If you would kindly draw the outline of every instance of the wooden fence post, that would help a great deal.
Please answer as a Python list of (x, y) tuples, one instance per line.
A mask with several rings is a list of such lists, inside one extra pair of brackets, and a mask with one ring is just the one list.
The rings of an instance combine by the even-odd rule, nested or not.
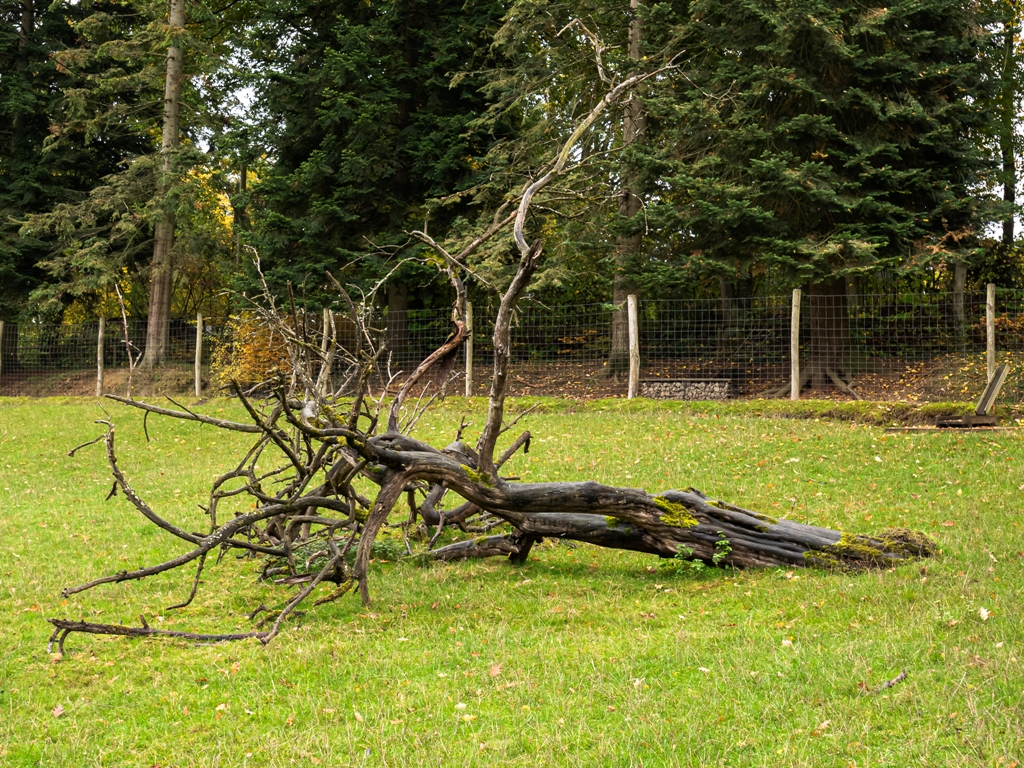
[(197, 398), (201, 397), (201, 366), (203, 346), (203, 316), (201, 312), (197, 312), (195, 365), (194, 370), (194, 383), (195, 395)]
[(325, 361), (329, 351), (331, 342), (331, 332), (332, 314), (330, 308), (323, 308), (323, 318), (322, 316), (323, 332), (321, 338), (321, 352)]
[(96, 356), (97, 373), (96, 386), (96, 397), (102, 397), (103, 393), (104, 377), (104, 351), (105, 329), (105, 319), (102, 315), (98, 321), (98, 330)]
[(0, 320), (0, 376), (2, 376), (3, 364), (3, 341), (5, 324), (4, 321)]
[(791, 389), (790, 400), (799, 400), (800, 390), (799, 336), (800, 332), (800, 308), (802, 292), (800, 288), (793, 290), (792, 298), (791, 321)]
[(996, 363), (995, 356), (996, 352), (995, 339), (995, 284), (988, 284), (986, 291), (986, 329), (987, 351), (987, 382), (991, 382), (994, 376)]
[(639, 338), (637, 307), (637, 297), (632, 294), (627, 297), (628, 326), (629, 344), (629, 360), (628, 399), (632, 399), (638, 395), (640, 361)]
[(467, 334), (465, 344), (466, 357), (465, 378), (465, 397), (471, 397), (473, 392), (473, 364), (474, 360), (473, 337), (473, 308), (472, 303), (467, 301), (466, 306), (466, 330)]

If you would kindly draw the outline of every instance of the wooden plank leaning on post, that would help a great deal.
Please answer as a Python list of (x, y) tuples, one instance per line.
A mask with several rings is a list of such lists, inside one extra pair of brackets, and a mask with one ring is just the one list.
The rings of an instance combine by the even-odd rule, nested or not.
[(628, 390), (628, 399), (632, 399), (638, 395), (640, 360), (638, 319), (637, 312), (637, 297), (631, 293), (627, 298), (628, 329), (629, 341), (629, 367)]
[(986, 327), (987, 371), (987, 382), (991, 382), (995, 374), (995, 327), (994, 323), (995, 317), (995, 284), (988, 284), (986, 288)]
[(98, 329), (96, 355), (97, 372), (96, 387), (96, 397), (102, 397), (104, 384), (104, 352), (105, 330), (105, 318), (101, 316), (98, 321)]
[(800, 308), (802, 291), (798, 288), (793, 290), (792, 299), (791, 322), (791, 391), (790, 398), (795, 401), (799, 399), (800, 391), (799, 339), (800, 323)]
[(473, 342), (473, 310), (472, 303), (467, 301), (466, 304), (466, 332), (465, 349), (466, 353), (465, 370), (465, 397), (471, 397), (473, 389), (473, 359), (474, 355)]
[(196, 333), (196, 346), (194, 376), (194, 391), (197, 398), (201, 397), (201, 366), (203, 347), (203, 316), (201, 312), (197, 312)]

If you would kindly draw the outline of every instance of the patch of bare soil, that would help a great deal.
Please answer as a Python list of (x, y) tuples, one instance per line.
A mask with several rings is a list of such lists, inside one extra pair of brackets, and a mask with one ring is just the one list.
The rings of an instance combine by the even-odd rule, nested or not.
[[(24, 397), (71, 396), (96, 396), (96, 371), (90, 370), (40, 373), (34, 372), (3, 372), (3, 378), (0, 382), (0, 396)], [(162, 395), (186, 395), (194, 392), (194, 373), (190, 366), (169, 365), (150, 373), (134, 372), (129, 386), (129, 375), (127, 369), (111, 369), (104, 372), (103, 392), (140, 397)]]
[[(909, 361), (897, 359), (871, 359), (862, 366), (862, 371), (854, 376), (852, 387), (863, 401), (902, 402), (973, 401), (979, 397), (986, 384), (986, 368), (984, 355), (937, 358), (925, 361)], [(628, 393), (626, 376), (609, 376), (602, 361), (567, 363), (522, 363), (513, 364), (508, 394), (518, 396), (554, 396), (577, 400), (623, 397)], [(725, 365), (711, 361), (652, 361), (645, 362), (641, 378), (729, 379), (733, 399), (765, 398), (788, 382), (788, 365)], [(0, 387), (0, 396), (94, 396), (96, 381), (94, 371), (81, 371), (26, 374), (4, 371)], [(193, 368), (188, 365), (169, 365), (150, 375), (134, 372), (130, 388), (133, 396), (186, 395), (193, 391)], [(1024, 402), (1024, 384), (1015, 372), (1024, 370), (1024, 353), (1001, 352), (999, 362), (1011, 364), (1011, 375), (999, 400), (1006, 404)], [(124, 395), (129, 391), (127, 370), (113, 369), (105, 372), (104, 391)], [(473, 395), (487, 397), (490, 386), (491, 366), (475, 366)], [(849, 395), (835, 389), (804, 391), (803, 397), (841, 401), (851, 400)], [(448, 385), (448, 394), (463, 394), (464, 382), (458, 379)], [(210, 381), (203, 380), (204, 391), (210, 392)], [(436, 391), (436, 382), (431, 382), (432, 391)]]

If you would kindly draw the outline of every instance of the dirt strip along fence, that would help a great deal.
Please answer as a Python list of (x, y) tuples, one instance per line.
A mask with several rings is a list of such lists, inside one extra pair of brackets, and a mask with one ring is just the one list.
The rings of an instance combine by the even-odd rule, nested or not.
[[(798, 376), (801, 397), (929, 402), (975, 400), (980, 393), (994, 364), (1009, 363), (1011, 373), (1000, 400), (1011, 403), (1024, 402), (1024, 385), (1017, 384), (1024, 359), (1024, 294), (993, 290), (960, 294), (862, 295), (823, 296), (800, 293), (765, 297), (689, 300), (637, 300), (632, 318), (625, 305), (600, 304), (548, 307), (526, 302), (515, 319), (511, 389), (513, 395), (553, 395), (579, 399), (634, 395), (691, 399), (791, 397), (793, 375)], [(123, 391), (130, 355), (140, 359), (145, 347), (145, 320), (129, 321), (127, 333), (120, 319), (106, 319), (102, 328), (98, 321), (74, 324), (6, 323), (0, 331), (0, 395), (94, 395), (98, 391)], [(159, 391), (199, 392), (215, 395), (223, 382), (211, 365), (232, 327), (225, 319), (195, 318), (172, 320), (168, 365), (157, 373)], [(378, 385), (397, 384), (451, 333), (450, 309), (381, 313), (377, 323), (389, 347)], [(494, 315), (486, 305), (473, 306), (472, 338), (449, 368), (449, 394), (473, 394), (486, 395), (490, 385)], [(612, 336), (634, 340), (633, 370), (612, 367)], [(309, 333), (319, 333), (323, 312), (306, 312)], [(798, 352), (794, 367), (794, 327)]]

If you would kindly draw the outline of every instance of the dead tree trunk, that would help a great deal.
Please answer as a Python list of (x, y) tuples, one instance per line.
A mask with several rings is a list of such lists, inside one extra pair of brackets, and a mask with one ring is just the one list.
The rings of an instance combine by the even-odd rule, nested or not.
[[(57, 619), (51, 640), (61, 648), (69, 632), (178, 637), (202, 640), (273, 639), (288, 616), (326, 581), (337, 586), (313, 601), (314, 606), (340, 598), (356, 587), (364, 603), (370, 602), (369, 567), (377, 533), (387, 524), (408, 530), (421, 519), (437, 527), (423, 557), (444, 560), (501, 554), (522, 563), (538, 540), (549, 537), (736, 567), (816, 565), (843, 568), (889, 565), (932, 553), (933, 545), (923, 536), (902, 530), (864, 537), (774, 518), (709, 498), (694, 489), (651, 494), (641, 489), (586, 482), (519, 483), (499, 474), (504, 463), (519, 450), (528, 451), (531, 434), (526, 431), (498, 453), (498, 444), (517, 420), (505, 421), (512, 317), (542, 257), (542, 241), (525, 237), (531, 202), (570, 167), (574, 148), (604, 110), (646, 78), (671, 71), (666, 67), (615, 85), (576, 127), (542, 175), (524, 186), (515, 214), (496, 221), (455, 255), (421, 231), (410, 234), (435, 250), (455, 292), (452, 335), (410, 375), (384, 413), (384, 398), (374, 400), (368, 384), (384, 350), (365, 326), (365, 313), (335, 281), (358, 332), (351, 348), (310, 340), (277, 312), (268, 290), (261, 314), (288, 345), (294, 379), (281, 378), (267, 402), (253, 403), (237, 385), (234, 393), (249, 416), (246, 422), (233, 422), (184, 409), (173, 410), (113, 396), (107, 396), (147, 412), (253, 435), (252, 447), (212, 485), (207, 506), (208, 533), (195, 533), (158, 514), (130, 484), (115, 455), (115, 427), (107, 420), (105, 434), (85, 445), (103, 442), (117, 491), (147, 520), (183, 542), (184, 553), (163, 563), (111, 574), (65, 590), (67, 596), (105, 584), (142, 579), (192, 564), (195, 568), (189, 594), (176, 608), (187, 606), (195, 598), (209, 553), (233, 549), (267, 559), (263, 576), (300, 589), (267, 614), (251, 632), (207, 635)], [(407, 406), (407, 399), (432, 367), (450, 358), (466, 338), (466, 293), (461, 277), (467, 256), (510, 223), (519, 258), (517, 271), (502, 295), (494, 330), (494, 366), (488, 411), (475, 448), (460, 439), (442, 449), (407, 436), (422, 413), (421, 405)], [(431, 549), (447, 523), (476, 535), (507, 524), (510, 532)], [(357, 372), (331, 393), (326, 375), (339, 359)], [(448, 512), (440, 504), (447, 493), (463, 501)], [(377, 486), (377, 494), (365, 495), (368, 483)]]

